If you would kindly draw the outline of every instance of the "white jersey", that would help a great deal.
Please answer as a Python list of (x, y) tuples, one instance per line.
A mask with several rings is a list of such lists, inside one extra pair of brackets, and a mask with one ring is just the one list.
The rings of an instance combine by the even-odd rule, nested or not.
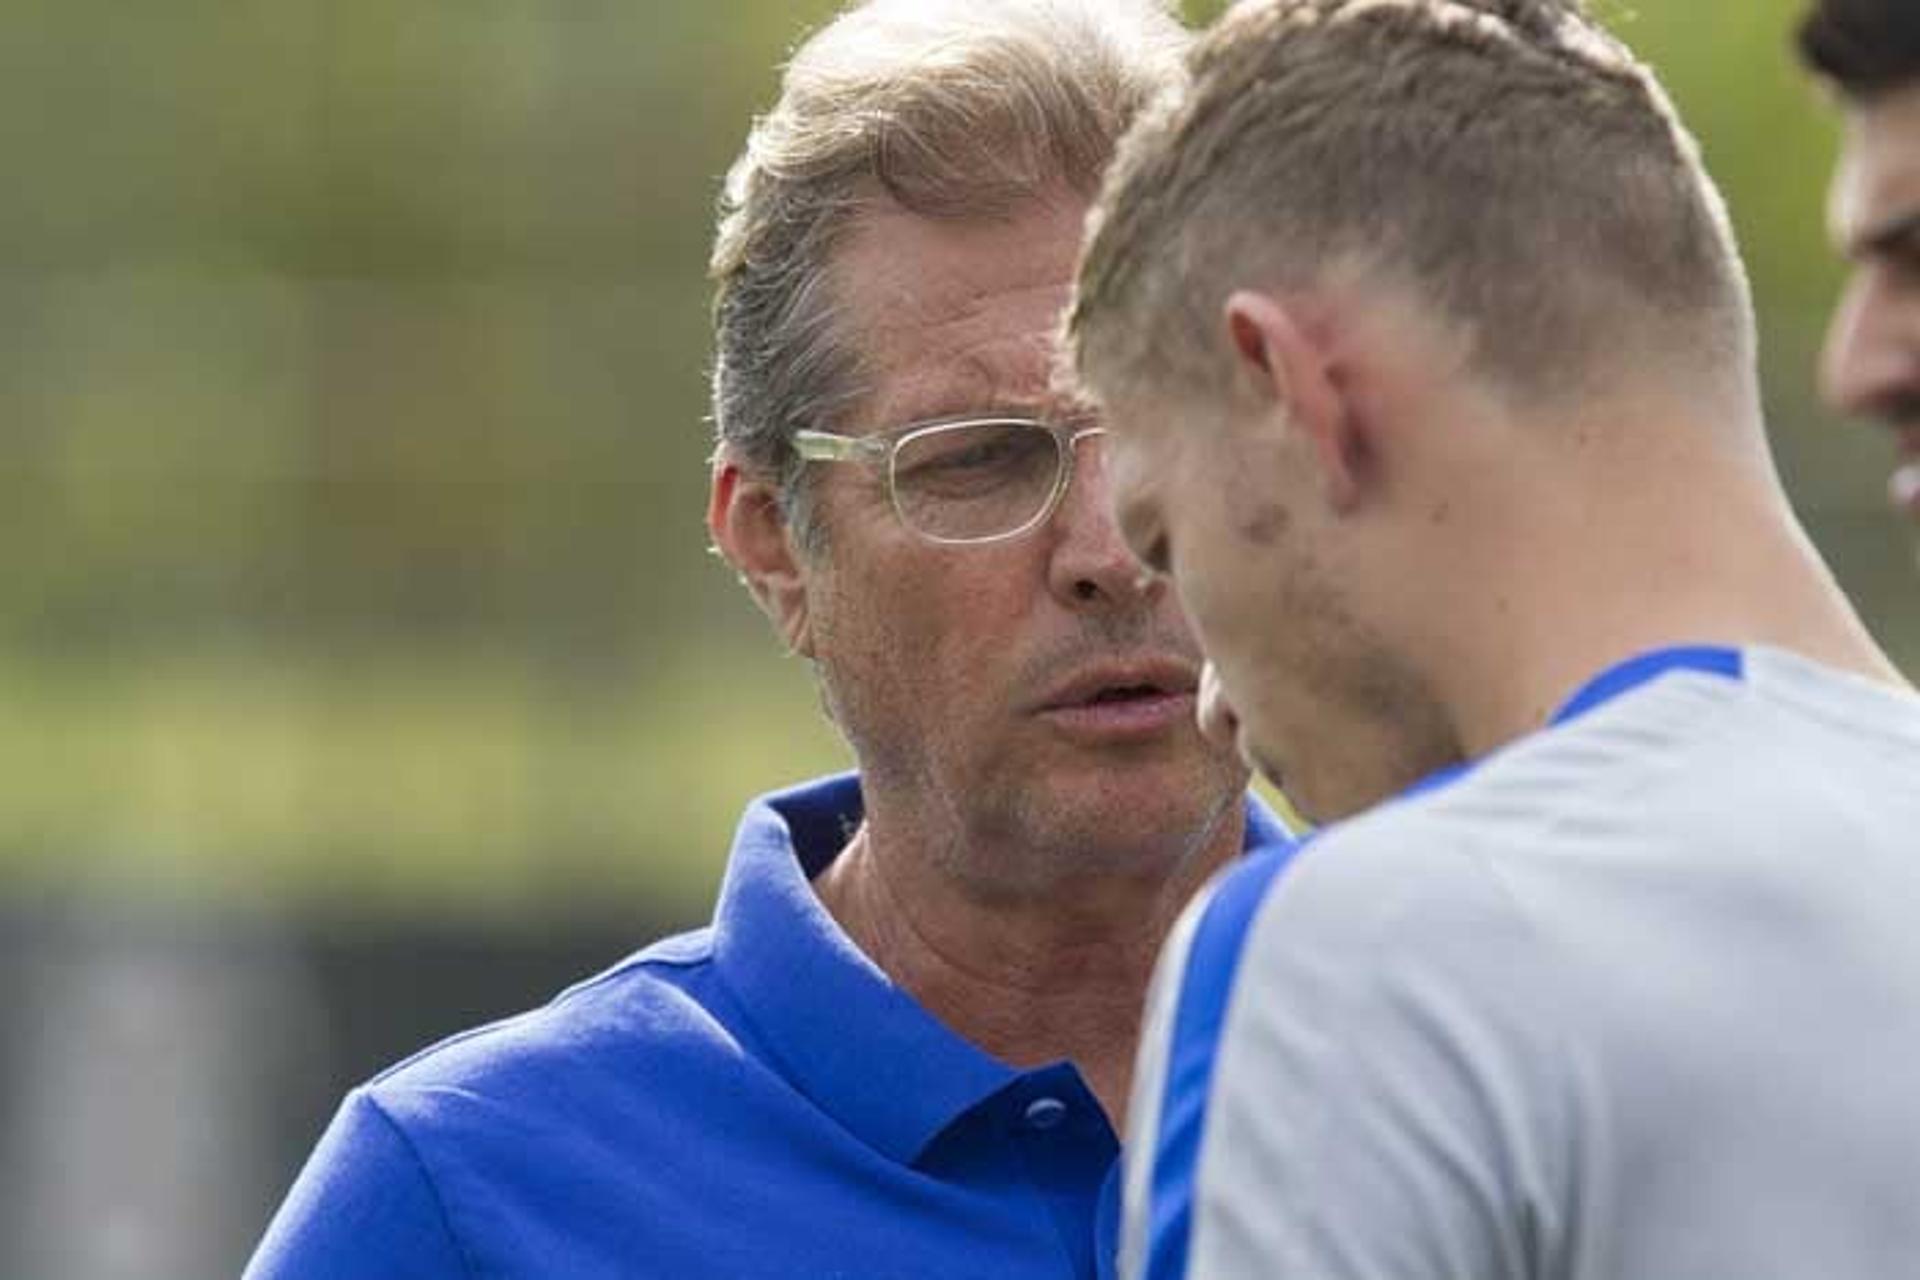
[(1886, 1280), (1920, 1278), (1920, 698), (1771, 650), (1663, 650), (1603, 675), (1554, 723), (1459, 774), (1323, 832), (1289, 865), (1260, 858), (1234, 868), (1186, 916), (1160, 962), (1130, 1120), (1122, 1272), (1135, 1280), (1439, 1280)]

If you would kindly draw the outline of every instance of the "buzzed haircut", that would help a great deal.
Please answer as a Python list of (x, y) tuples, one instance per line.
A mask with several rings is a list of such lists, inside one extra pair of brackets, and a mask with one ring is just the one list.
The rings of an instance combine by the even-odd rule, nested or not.
[(839, 307), (832, 269), (835, 255), (864, 210), (881, 200), (928, 218), (980, 220), (1011, 216), (1025, 204), (1064, 188), (1091, 198), (1120, 137), (1135, 115), (1178, 71), (1189, 35), (1163, 0), (868, 0), (847, 10), (798, 49), (785, 72), (779, 101), (757, 121), (725, 184), (709, 272), (716, 286), (712, 415), (719, 440), (749, 467), (781, 480), (787, 515), (809, 545), (817, 545), (791, 440), (795, 430), (831, 428), (862, 391), (860, 352)]
[(1146, 378), (1196, 388), (1216, 385), (1228, 358), (1217, 316), (1233, 288), (1300, 289), (1341, 264), (1379, 271), (1413, 290), (1468, 339), (1474, 370), (1519, 396), (1559, 397), (1604, 383), (1626, 358), (1728, 370), (1744, 384), (1754, 359), (1750, 298), (1723, 204), (1660, 86), (1626, 48), (1592, 22), (1574, 0), (1247, 0), (1230, 11), (1190, 54), (1191, 84), (1150, 111), (1122, 146), (1096, 210), (1069, 330), (1080, 375), (1096, 393)]
[(1920, 84), (1920, 5), (1913, 0), (1818, 0), (1806, 14), (1798, 29), (1798, 48), (1808, 67), (1832, 83), (1846, 98), (1863, 103), (1909, 84)]

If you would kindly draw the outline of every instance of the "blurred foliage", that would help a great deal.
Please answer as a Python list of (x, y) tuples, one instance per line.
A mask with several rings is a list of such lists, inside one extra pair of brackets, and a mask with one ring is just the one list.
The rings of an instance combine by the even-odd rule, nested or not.
[[(0, 141), (13, 163), (0, 209), (0, 422), (0, 892), (19, 898), (105, 892), (328, 910), (532, 914), (666, 901), (691, 914), (710, 890), (741, 802), (756, 791), (845, 762), (800, 665), (782, 658), (731, 578), (704, 551), (706, 249), (714, 190), (787, 49), (833, 5), (750, 0), (717, 5), (489, 0), (179, 0), (163, 6), (32, 0), (9, 6), (0, 55)], [(1879, 498), (1886, 455), (1870, 433), (1838, 427), (1812, 407), (1810, 361), (1837, 278), (1819, 230), (1833, 124), (1787, 56), (1790, 0), (1640, 0), (1599, 6), (1665, 76), (1730, 197), (1763, 307), (1767, 376), (1784, 469), (1813, 531), (1903, 663), (1920, 670), (1920, 585)]]

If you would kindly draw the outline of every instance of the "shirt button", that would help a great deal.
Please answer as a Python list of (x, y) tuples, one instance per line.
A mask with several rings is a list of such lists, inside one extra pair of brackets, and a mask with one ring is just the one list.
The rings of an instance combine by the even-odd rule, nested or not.
[(1057, 1098), (1047, 1096), (1038, 1098), (1029, 1103), (1024, 1112), (1025, 1123), (1034, 1130), (1044, 1131), (1056, 1128), (1066, 1117), (1068, 1108), (1066, 1103)]

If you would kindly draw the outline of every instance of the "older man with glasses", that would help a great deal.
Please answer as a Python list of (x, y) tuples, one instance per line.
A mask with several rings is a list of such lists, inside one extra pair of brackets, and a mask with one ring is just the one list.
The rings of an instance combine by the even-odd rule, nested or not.
[(718, 286), (711, 535), (791, 650), (807, 658), (859, 772), (763, 797), (744, 816), (711, 927), (657, 944), (536, 1012), (438, 1047), (354, 1092), (255, 1259), (255, 1276), (475, 1275), (961, 1278), (1089, 1277), (1110, 1271), (1118, 1136), (1149, 971), (1173, 918), (1207, 876), (1252, 844), (1285, 850), (1285, 832), (1245, 794), (1245, 768), (1195, 729), (1199, 653), (1165, 586), (1143, 577), (1109, 517), (1101, 429), (1053, 389), (1054, 337), (1069, 292), (1083, 215), (1120, 130), (1175, 66), (1184, 33), (1150, 0), (879, 0), (851, 11), (802, 48), (728, 182), (713, 267)]

